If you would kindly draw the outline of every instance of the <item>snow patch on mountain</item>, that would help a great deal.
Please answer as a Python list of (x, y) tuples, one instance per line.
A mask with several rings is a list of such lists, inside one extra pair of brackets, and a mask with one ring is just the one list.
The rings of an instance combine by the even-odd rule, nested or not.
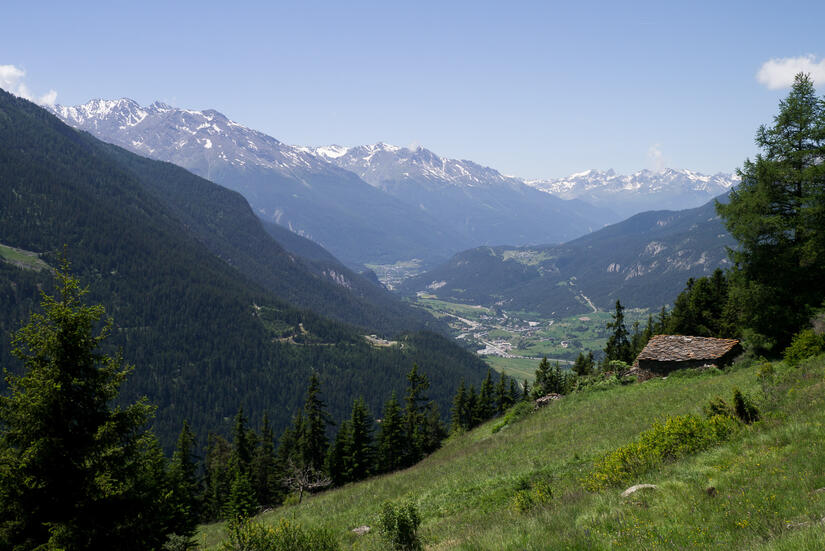
[(672, 191), (697, 191), (706, 192), (714, 196), (725, 192), (738, 182), (738, 176), (722, 173), (708, 175), (685, 169), (674, 169), (668, 168), (661, 171), (642, 170), (628, 175), (617, 174), (614, 170), (601, 171), (593, 169), (572, 174), (563, 178), (544, 180), (526, 180), (525, 183), (540, 190), (566, 198), (581, 198), (589, 192), (598, 191), (602, 193), (618, 193), (628, 191), (643, 193), (654, 193)]
[(495, 170), (467, 160), (460, 160), (440, 157), (431, 151), (422, 147), (410, 148), (380, 142), (375, 144), (350, 147), (326, 146), (306, 149), (340, 167), (358, 174), (365, 181), (376, 187), (383, 187), (386, 182), (415, 180), (420, 179), (428, 182), (463, 187), (491, 186), (503, 184), (522, 183), (519, 179), (505, 176)]
[(338, 170), (311, 151), (285, 144), (272, 137), (234, 122), (216, 110), (197, 110), (176, 108), (158, 101), (144, 107), (129, 98), (115, 100), (96, 99), (82, 105), (74, 106), (55, 105), (51, 110), (69, 125), (88, 131), (101, 138), (149, 157), (173, 162), (208, 178), (213, 169), (226, 164), (244, 168), (254, 166), (270, 169), (298, 178), (307, 173), (326, 173)]

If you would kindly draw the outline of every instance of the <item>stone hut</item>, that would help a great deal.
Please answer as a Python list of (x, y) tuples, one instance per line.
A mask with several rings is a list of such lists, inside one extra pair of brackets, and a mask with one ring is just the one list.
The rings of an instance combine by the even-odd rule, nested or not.
[(709, 365), (721, 367), (730, 363), (742, 350), (738, 340), (676, 335), (657, 335), (652, 337), (634, 362), (639, 368), (660, 374), (666, 374), (678, 369), (698, 367)]

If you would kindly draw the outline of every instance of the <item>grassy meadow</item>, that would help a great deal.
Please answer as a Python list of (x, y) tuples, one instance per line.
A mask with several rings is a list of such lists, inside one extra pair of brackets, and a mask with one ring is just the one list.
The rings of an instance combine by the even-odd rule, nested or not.
[[(357, 537), (350, 530), (364, 524), (375, 527), (377, 514), (383, 501), (414, 501), (423, 519), (419, 531), (426, 549), (540, 550), (544, 549), (825, 549), (825, 488), (825, 446), (825, 357), (791, 368), (777, 362), (773, 375), (757, 362), (723, 371), (684, 372), (638, 384), (609, 386), (573, 394), (506, 426), (497, 418), (468, 433), (451, 436), (442, 448), (412, 468), (311, 496), (299, 505), (287, 505), (260, 515), (258, 521), (275, 524), (282, 516), (307, 525), (324, 525), (338, 535), (343, 549), (378, 550), (383, 545), (377, 533)], [(666, 416), (689, 414), (703, 415), (703, 406), (717, 395), (729, 400), (735, 386), (756, 399), (762, 419), (751, 425), (742, 425), (722, 444), (677, 460), (665, 462), (620, 484), (588, 491), (586, 481), (599, 457), (628, 443)], [(202, 548), (213, 548), (225, 537), (221, 523), (202, 527), (196, 537)], [(644, 490), (625, 498), (619, 496), (626, 487), (642, 482), (658, 485), (656, 490)]]
[(49, 268), (48, 264), (41, 260), (37, 253), (32, 252), (21, 249), (0, 244), (0, 259), (25, 269), (37, 271)]

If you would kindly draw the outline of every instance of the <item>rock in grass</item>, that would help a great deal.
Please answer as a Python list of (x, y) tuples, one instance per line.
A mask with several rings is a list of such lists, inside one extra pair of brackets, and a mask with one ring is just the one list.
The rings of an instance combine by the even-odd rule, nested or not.
[(546, 395), (539, 398), (535, 400), (535, 410), (545, 406), (553, 401), (558, 400), (562, 398), (561, 394), (554, 393), (550, 393)]
[(657, 486), (652, 484), (640, 484), (629, 487), (621, 494), (621, 497), (627, 497), (640, 490), (645, 489), (657, 489)]
[(363, 525), (353, 529), (354, 530), (351, 531), (360, 536), (360, 535), (364, 535), (370, 532), (371, 528), (367, 525)]

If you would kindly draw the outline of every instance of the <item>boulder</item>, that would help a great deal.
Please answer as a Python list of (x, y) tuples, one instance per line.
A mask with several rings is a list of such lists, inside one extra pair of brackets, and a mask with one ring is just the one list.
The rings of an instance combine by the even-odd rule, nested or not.
[(621, 497), (627, 497), (640, 490), (647, 489), (657, 489), (658, 487), (652, 484), (638, 484), (627, 488), (623, 493), (622, 491)]

